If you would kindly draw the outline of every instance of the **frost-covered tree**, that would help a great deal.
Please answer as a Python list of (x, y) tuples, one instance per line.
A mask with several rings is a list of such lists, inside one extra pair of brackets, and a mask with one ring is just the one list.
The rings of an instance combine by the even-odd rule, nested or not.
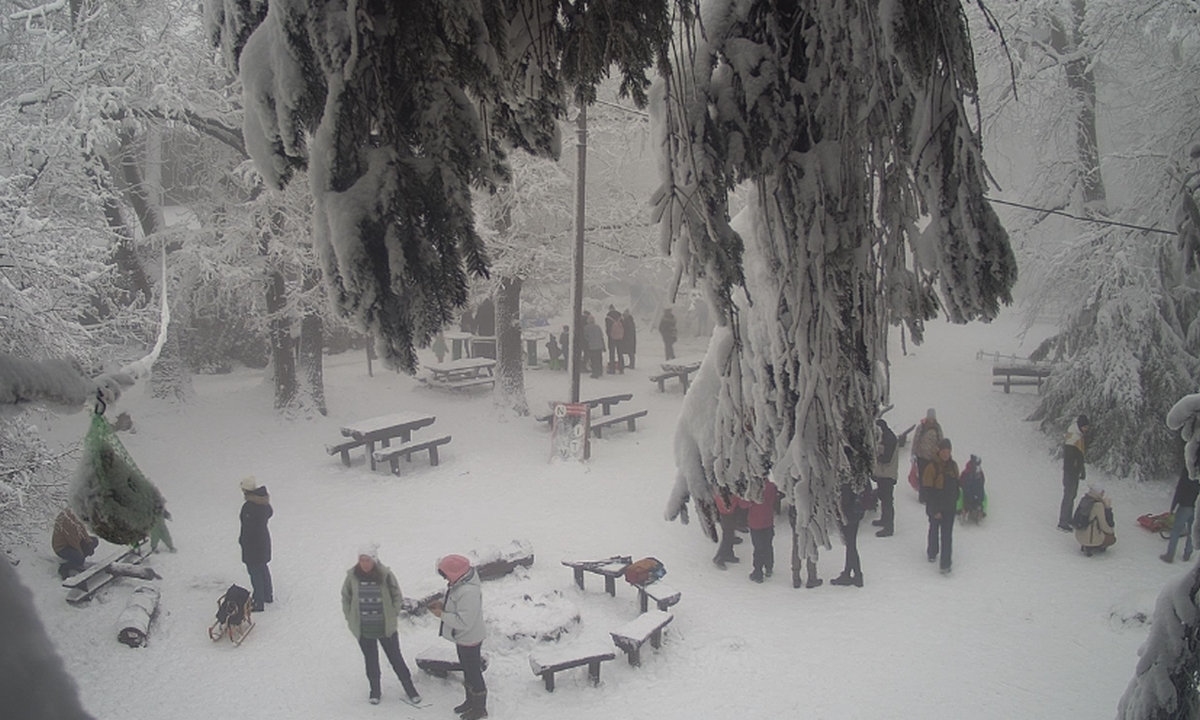
[[(1200, 47), (1194, 10), (1189, 3), (1097, 0), (1031, 3), (1038, 12), (1014, 15), (1012, 37), (1030, 37), (1017, 65), (1020, 86), (1031, 91), (1016, 107), (1022, 109), (1022, 122), (1041, 117), (1037, 155), (1044, 159), (1037, 175), (1053, 181), (1036, 183), (1029, 201), (1053, 209), (1066, 209), (1077, 216), (1159, 227), (1175, 208), (1188, 167), (1171, 168), (1163, 159), (1185, 158), (1198, 133), (1195, 50)], [(1084, 411), (1093, 418), (1097, 433), (1088, 459), (1116, 474), (1141, 479), (1173, 475), (1177, 467), (1170, 436), (1162, 427), (1143, 418), (1162, 416), (1178, 396), (1193, 389), (1200, 367), (1199, 286), (1167, 234), (1086, 222), (1052, 227), (1045, 214), (1032, 214), (1019, 221), (1018, 235), (1026, 239), (1021, 257), (1037, 268), (1029, 315), (1061, 311), (1061, 332), (1034, 353), (1059, 361), (1033, 416), (1056, 441), (1071, 418)], [(1046, 112), (1046, 97), (1064, 98), (1067, 106)], [(1106, 123), (1097, 127), (1095, 106), (1103, 108)]]
[[(958, 0), (779, 4), (717, 0), (702, 5), (699, 25), (686, 25), (675, 47), (680, 61), (661, 91), (663, 184), (657, 198), (666, 243), (691, 272), (704, 277), (734, 344), (719, 372), (711, 462), (680, 458), (680, 481), (708, 516), (714, 491), (755, 498), (768, 471), (797, 507), (796, 542), (809, 557), (836, 526), (838, 486), (867, 483), (874, 453), (873, 429), (883, 394), (877, 368), (886, 361), (885, 318), (906, 321), (915, 341), (936, 308), (935, 286), (948, 317), (955, 322), (994, 317), (1009, 294), (1017, 272), (1006, 234), (984, 196), (984, 173), (975, 108), (976, 80), (965, 17)], [(732, 230), (728, 214), (728, 192), (741, 181), (753, 185), (746, 238)], [(739, 285), (748, 297), (744, 310), (731, 301)], [(673, 503), (686, 496), (676, 488)]]
[[(1135, 674), (1119, 702), (1117, 720), (1184, 720), (1197, 717), (1200, 711), (1200, 564), (1195, 562), (1187, 573), (1168, 582), (1158, 597), (1148, 636), (1140, 649)], [(1191, 478), (1200, 477), (1200, 395), (1192, 394), (1180, 398), (1166, 414), (1166, 428), (1179, 434), (1184, 443), (1184, 465)]]
[(331, 0), (211, 0), (205, 5), (209, 35), (224, 49), (227, 64), (238, 69), (244, 88), (246, 145), (270, 185), (283, 186), (298, 169), (307, 171), (314, 202), (314, 237), (330, 296), (337, 308), (378, 339), (384, 360), (412, 371), (416, 361), (413, 346), (425, 344), (466, 300), (468, 275), (485, 276), (489, 260), (475, 225), (470, 186), (492, 187), (507, 180), (506, 148), (516, 147), (553, 157), (559, 151), (555, 122), (567, 99), (562, 88), (573, 88), (577, 100), (590, 101), (599, 82), (615, 64), (624, 79), (622, 89), (640, 102), (648, 85), (645, 70), (664, 48), (669, 32), (666, 2), (534, 0), (348, 4)]

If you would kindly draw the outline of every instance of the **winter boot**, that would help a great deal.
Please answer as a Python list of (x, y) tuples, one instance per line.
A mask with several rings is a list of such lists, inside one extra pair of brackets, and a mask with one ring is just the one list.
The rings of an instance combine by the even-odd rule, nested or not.
[(804, 587), (811, 589), (823, 585), (823, 580), (817, 576), (816, 564), (810, 560), (806, 562), (807, 574), (807, 580)]
[(477, 692), (469, 691), (470, 695), (471, 705), (460, 716), (462, 720), (482, 720), (488, 717), (486, 705), (487, 699), (487, 689)]
[(469, 689), (464, 684), (465, 698), (463, 702), (453, 708), (453, 712), (457, 714), (461, 714), (471, 707), (471, 694)]
[(893, 528), (889, 527), (884, 527), (876, 533), (876, 537), (891, 537), (894, 533)]
[(850, 571), (845, 571), (841, 574), (830, 581), (831, 585), (842, 586), (848, 586), (853, 584), (853, 580)]
[(762, 583), (764, 580), (763, 574), (761, 570), (755, 570), (749, 575), (749, 579), (757, 583)]
[(863, 576), (861, 572), (854, 574), (852, 582), (853, 586), (858, 587), (863, 587)]

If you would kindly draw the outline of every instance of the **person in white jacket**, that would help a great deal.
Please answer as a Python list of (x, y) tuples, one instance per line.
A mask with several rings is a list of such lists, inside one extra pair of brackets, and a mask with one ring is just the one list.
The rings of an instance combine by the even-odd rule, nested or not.
[(1088, 522), (1085, 528), (1075, 528), (1075, 536), (1081, 547), (1081, 551), (1089, 557), (1098, 552), (1103, 552), (1116, 542), (1112, 513), (1111, 499), (1105, 495), (1103, 487), (1093, 482), (1090, 486), (1086, 495), (1092, 501), (1088, 516)]
[(482, 611), (482, 593), (478, 574), (466, 557), (459, 555), (447, 555), (438, 562), (437, 571), (448, 583), (444, 599), (430, 604), (430, 610), (442, 620), (440, 636), (455, 643), (464, 678), (465, 701), (453, 710), (464, 720), (479, 720), (487, 717), (487, 689), (483, 678), (481, 648), (486, 632)]

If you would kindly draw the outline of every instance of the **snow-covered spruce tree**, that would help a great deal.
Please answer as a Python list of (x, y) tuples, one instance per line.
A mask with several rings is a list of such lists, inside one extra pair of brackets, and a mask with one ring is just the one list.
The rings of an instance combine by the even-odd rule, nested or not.
[[(712, 463), (681, 466), (681, 478), (704, 513), (710, 513), (714, 491), (756, 498), (768, 470), (797, 507), (796, 542), (810, 558), (836, 525), (838, 485), (867, 483), (874, 451), (874, 427), (882, 392), (875, 367), (886, 360), (884, 317), (907, 321), (915, 339), (936, 305), (930, 287), (937, 284), (948, 318), (957, 322), (993, 317), (1009, 296), (1017, 272), (1006, 234), (984, 196), (984, 168), (972, 109), (976, 88), (971, 46), (958, 0), (778, 4), (716, 0), (703, 4), (700, 27), (688, 27), (675, 49), (681, 60), (661, 91), (663, 186), (657, 197), (665, 240), (692, 273), (704, 276), (734, 342), (718, 384)], [(729, 189), (743, 180), (753, 185), (745, 263), (741, 236), (731, 228), (726, 206)], [(730, 299), (738, 285), (744, 286), (750, 307), (740, 311)]]
[(469, 190), (472, 184), (490, 186), (508, 179), (505, 150), (509, 145), (551, 156), (559, 152), (555, 119), (565, 106), (564, 87), (574, 87), (576, 100), (591, 101), (597, 84), (616, 64), (624, 78), (623, 90), (644, 102), (645, 70), (666, 47), (669, 29), (666, 1), (614, 0), (604, 3), (563, 0), (388, 2), (349, 4), (332, 0), (209, 0), (206, 4), (206, 28), (244, 82), (246, 145), (269, 184), (282, 187), (297, 170), (307, 170), (314, 201), (314, 235), (329, 293), (336, 307), (377, 339), (384, 361), (411, 371), (416, 361), (413, 345), (424, 345), (467, 299), (467, 274), (486, 275), (489, 260), (476, 229)]
[[(1062, 331), (1037, 352), (1060, 361), (1033, 416), (1056, 441), (1072, 417), (1086, 411), (1097, 429), (1089, 459), (1112, 473), (1137, 479), (1173, 477), (1178, 465), (1170, 436), (1159, 424), (1146, 422), (1146, 417), (1161, 417), (1178, 397), (1194, 389), (1200, 366), (1200, 280), (1188, 272), (1191, 260), (1174, 249), (1172, 240), (1163, 234), (1092, 225), (1063, 243), (1045, 246), (1040, 264), (1056, 290), (1040, 292), (1034, 303), (1046, 308), (1065, 294), (1073, 300), (1061, 323)], [(1081, 44), (1106, 71), (1122, 106), (1138, 107), (1138, 113), (1107, 112), (1111, 151), (1102, 155), (1100, 167), (1110, 183), (1119, 183), (1127, 200), (1108, 214), (1113, 219), (1143, 226), (1154, 226), (1187, 206), (1179, 204), (1188, 167), (1165, 168), (1161, 158), (1185, 158), (1200, 131), (1200, 108), (1194, 79), (1200, 70), (1194, 49), (1200, 45), (1200, 28), (1192, 8), (1179, 3), (1090, 1), (1081, 27), (1088, 32)], [(1146, 117), (1160, 118), (1164, 122), (1145, 122)], [(1105, 86), (1099, 88), (1102, 104)]]
[[(1190, 720), (1200, 715), (1200, 592), (1200, 563), (1194, 563), (1186, 574), (1168, 582), (1158, 597), (1148, 636), (1140, 649), (1135, 673), (1119, 703), (1117, 720)], [(1181, 397), (1167, 412), (1165, 426), (1171, 431), (1178, 432), (1185, 444), (1183, 461), (1188, 472), (1194, 479), (1200, 472), (1200, 393)]]

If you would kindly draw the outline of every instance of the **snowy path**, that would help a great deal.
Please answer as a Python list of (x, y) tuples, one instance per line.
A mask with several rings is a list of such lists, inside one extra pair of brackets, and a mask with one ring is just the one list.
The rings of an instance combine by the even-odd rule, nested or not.
[[(984, 457), (992, 513), (981, 528), (956, 526), (953, 576), (946, 578), (924, 559), (924, 513), (904, 481), (897, 489), (897, 535), (879, 540), (865, 523), (859, 536), (866, 587), (791, 589), (785, 521), (777, 524), (775, 577), (760, 586), (748, 581), (749, 541), (737, 548), (743, 562), (722, 573), (709, 562), (715, 549), (694, 526), (665, 523), (660, 517), (674, 474), (670, 442), (682, 398), (677, 389), (661, 395), (646, 378), (656, 369), (656, 344), (647, 336), (639, 369), (585, 383), (585, 394), (632, 391), (632, 407), (651, 411), (632, 435), (621, 429), (595, 444), (593, 461), (586, 467), (548, 463), (549, 433), (531, 419), (502, 418), (486, 397), (448, 396), (386, 371), (368, 379), (361, 356), (331, 358), (325, 371), (331, 416), (293, 423), (273, 417), (268, 389), (254, 372), (196, 379), (199, 400), (185, 411), (156, 408), (137, 393), (124, 404), (139, 426), (126, 445), (169, 500), (179, 553), (153, 559), (162, 575), (162, 612), (146, 649), (132, 650), (116, 642), (114, 623), (129, 592), (124, 580), (86, 608), (67, 607), (48, 552), (28, 552), (19, 568), (91, 711), (100, 720), (446, 717), (462, 696), (458, 682), (417, 674), (418, 687), (434, 707), (416, 710), (400, 702), (399, 682), (384, 680), (384, 705), (368, 706), (361, 656), (341, 617), (337, 591), (360, 543), (372, 538), (410, 596), (438, 586), (433, 568), (437, 556), (529, 539), (538, 559), (528, 575), (484, 585), (493, 624), (488, 644), (492, 717), (529, 719), (719, 717), (750, 707), (756, 716), (799, 715), (809, 718), (1029, 718), (1111, 716), (1133, 669), (1146, 626), (1113, 619), (1150, 611), (1162, 582), (1183, 570), (1157, 561), (1164, 542), (1136, 527), (1136, 515), (1166, 508), (1172, 488), (1108, 480), (1118, 522), (1118, 543), (1106, 557), (1082, 558), (1072, 538), (1055, 530), (1061, 468), (1048, 452), (1053, 444), (1023, 419), (1036, 401), (1032, 391), (992, 389), (989, 362), (975, 360), (976, 350), (1020, 351), (1011, 321), (985, 326), (930, 326), (926, 345), (893, 360), (893, 425), (902, 428), (935, 406), (961, 464), (971, 452)], [(581, 593), (559, 559), (618, 554), (659, 557), (683, 596), (661, 651), (645, 650), (642, 668), (630, 668), (621, 657), (605, 665), (600, 689), (588, 687), (584, 670), (561, 672), (550, 695), (528, 668), (529, 639), (509, 640), (500, 630), (536, 624), (517, 610), (525, 597), (557, 592), (577, 608), (583, 621), (565, 642), (608, 640), (607, 633), (636, 616), (636, 594), (620, 580), (616, 599), (606, 596), (597, 577)], [(205, 635), (217, 598), (230, 583), (247, 584), (236, 541), (240, 477), (253, 473), (272, 493), (276, 600), (242, 648), (212, 644)], [(436, 414), (431, 432), (454, 435), (436, 469), (419, 457), (401, 479), (365, 469), (359, 452), (351, 469), (323, 451), (344, 422), (402, 410)], [(408, 660), (437, 640), (437, 623), (427, 616), (401, 625), (401, 646)], [(565, 374), (529, 373), (534, 409), (565, 387)], [(72, 415), (50, 430), (62, 436), (81, 436), (87, 418)], [(837, 545), (820, 560), (827, 581), (841, 570), (842, 548)], [(694, 339), (680, 353), (703, 350)]]

